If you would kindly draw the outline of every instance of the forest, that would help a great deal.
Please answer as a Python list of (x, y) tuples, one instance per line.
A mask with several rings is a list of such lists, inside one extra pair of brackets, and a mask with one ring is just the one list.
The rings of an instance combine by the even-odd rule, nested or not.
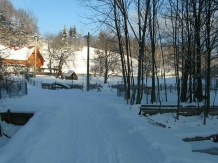
[[(157, 78), (166, 78), (167, 70), (169, 68), (173, 70), (173, 74), (176, 78), (176, 83), (178, 90), (178, 97), (180, 102), (194, 102), (206, 99), (207, 111), (210, 106), (210, 100), (211, 78), (216, 77), (217, 63), (217, 16), (218, 2), (214, 0), (147, 0), (102, 0), (97, 3), (94, 1), (80, 1), (81, 5), (92, 10), (94, 14), (86, 17), (91, 23), (98, 23), (99, 27), (103, 26), (110, 32), (109, 36), (116, 36), (114, 40), (107, 40), (117, 42), (121, 60), (124, 83), (127, 94), (127, 99), (130, 99), (130, 92), (132, 84), (137, 86), (135, 103), (140, 105), (143, 93), (144, 79), (148, 76), (152, 78), (151, 103), (157, 102), (156, 93), (158, 82)], [(132, 58), (137, 58), (138, 62), (138, 68), (137, 81), (133, 81)], [(205, 87), (203, 87), (202, 81), (205, 81)]]

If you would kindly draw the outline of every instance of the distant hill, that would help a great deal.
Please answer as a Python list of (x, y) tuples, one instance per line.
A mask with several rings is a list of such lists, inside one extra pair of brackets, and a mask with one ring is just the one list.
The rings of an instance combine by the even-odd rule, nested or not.
[[(70, 70), (72, 70), (77, 74), (82, 75), (86, 75), (87, 73), (87, 47), (85, 46), (82, 47), (77, 49), (82, 49), (74, 52), (74, 57), (70, 58), (67, 62), (63, 67), (63, 72), (66, 73)], [(45, 60), (44, 65), (40, 68), (45, 68), (45, 72), (48, 71), (49, 71), (49, 55), (47, 43), (44, 41), (40, 41), (38, 45), (40, 52), (44, 59)], [(94, 74), (93, 70), (97, 62), (96, 59), (100, 55), (95, 52), (100, 50), (90, 47), (89, 52), (89, 66), (90, 74)], [(120, 55), (118, 53), (114, 53), (113, 55), (117, 62), (115, 66), (112, 68), (114, 68), (113, 75), (122, 75), (122, 71), (120, 59)], [(9, 54), (12, 47), (10, 48), (11, 47), (6, 48), (5, 46), (0, 45), (0, 52), (5, 54)], [(134, 75), (137, 75), (137, 61), (136, 59), (132, 59), (133, 65), (133, 69)], [(52, 64), (53, 68), (58, 65), (58, 61), (55, 61), (57, 62)], [(34, 43), (32, 43), (28, 46), (34, 46)], [(1, 57), (5, 58), (7, 56), (2, 55)], [(110, 72), (108, 73), (112, 74), (112, 72)]]
[[(87, 73), (87, 47), (85, 46), (79, 51), (75, 51), (75, 56), (71, 61), (69, 60), (63, 67), (63, 72), (65, 73), (69, 71), (70, 70), (72, 70), (77, 73), (75, 74), (80, 74), (82, 75)], [(91, 75), (93, 73), (91, 70), (92, 66), (96, 65), (95, 64), (94, 59), (97, 58), (98, 55), (94, 52), (99, 49), (97, 49), (90, 47), (89, 52), (89, 63), (90, 71)], [(49, 64), (47, 46), (45, 45), (43, 46), (41, 46), (40, 50), (45, 60), (45, 62), (43, 66), (43, 68), (49, 68)], [(137, 60), (135, 59), (133, 59), (134, 71), (136, 75), (137, 69)], [(120, 72), (116, 75), (122, 75), (121, 66), (119, 71)], [(119, 57), (119, 54), (115, 54), (113, 55), (118, 55)], [(119, 64), (121, 65), (121, 63)]]

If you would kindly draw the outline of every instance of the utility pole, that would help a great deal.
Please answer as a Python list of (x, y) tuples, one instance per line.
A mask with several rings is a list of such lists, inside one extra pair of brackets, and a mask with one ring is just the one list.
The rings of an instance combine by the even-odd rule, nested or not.
[(89, 49), (90, 35), (88, 31), (87, 40), (87, 91), (89, 91)]
[[(90, 77), (89, 72), (89, 51), (90, 47), (89, 49), (90, 44), (89, 46), (90, 42), (90, 34), (88, 31), (88, 35), (83, 36), (82, 38), (86, 38), (87, 40), (87, 77), (86, 86), (86, 90), (89, 91), (89, 75)], [(73, 36), (73, 38), (78, 38), (75, 36), (77, 35)]]
[(36, 62), (37, 52), (37, 48), (36, 50), (38, 39), (41, 37), (36, 34), (33, 36), (31, 37), (34, 37), (35, 50), (34, 51), (34, 77), (36, 77)]
[(35, 48), (34, 53), (34, 76), (36, 79), (36, 57), (37, 56), (36, 52), (37, 54), (36, 49), (36, 44), (37, 36), (35, 34), (34, 39)]

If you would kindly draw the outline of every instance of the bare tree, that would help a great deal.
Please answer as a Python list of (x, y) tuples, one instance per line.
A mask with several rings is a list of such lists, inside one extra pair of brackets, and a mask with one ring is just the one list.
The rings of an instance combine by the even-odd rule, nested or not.
[(0, 3), (0, 17), (1, 21), (0, 24), (1, 32), (0, 39), (1, 43), (2, 43), (8, 46), (16, 45), (19, 46), (24, 46), (28, 44), (29, 42), (29, 36), (33, 34), (38, 33), (37, 19), (36, 18), (31, 11), (27, 11), (20, 9), (16, 10), (13, 6), (10, 1), (6, 0), (1, 0)]
[[(218, 24), (217, 13), (218, 10), (217, 3), (215, 0), (209, 0), (205, 2), (205, 21), (206, 25), (205, 30), (205, 41), (206, 45), (205, 58), (205, 67), (206, 77), (205, 75), (206, 85), (205, 90), (206, 102), (205, 117), (207, 117), (208, 116), (211, 104), (210, 99), (211, 81), (211, 63), (214, 58), (213, 56), (212, 58), (212, 51), (217, 47), (218, 35), (217, 22)], [(206, 118), (204, 118), (204, 124), (206, 124)]]
[(56, 36), (54, 34), (48, 33), (46, 35), (45, 33), (45, 38), (48, 48), (47, 47), (48, 55), (46, 56), (47, 58), (45, 59), (49, 60), (49, 64), (47, 65), (49, 69), (50, 73), (51, 76), (52, 72), (53, 68), (54, 70), (55, 62), (56, 46), (58, 46), (58, 44), (56, 42), (55, 38)]
[(57, 67), (58, 71), (56, 77), (61, 76), (62, 80), (63, 78), (63, 73), (62, 69), (64, 65), (67, 65), (67, 62), (71, 60), (73, 60), (74, 55), (74, 51), (73, 50), (70, 46), (69, 43), (69, 38), (68, 31), (65, 26), (61, 34), (61, 35), (57, 36), (57, 43), (60, 45), (53, 47), (54, 52), (55, 50), (55, 55), (54, 57), (57, 62)]
[(114, 0), (101, 0), (103, 1), (98, 1), (98, 3), (93, 2), (95, 1), (90, 2), (84, 1), (80, 1), (81, 5), (90, 9), (93, 11), (94, 15), (90, 16), (90, 15), (86, 18), (88, 19), (93, 23), (98, 23), (99, 27), (103, 25), (106, 26), (112, 30), (117, 37), (119, 47), (120, 59), (122, 67), (123, 78), (124, 86), (126, 91), (127, 103), (130, 96), (130, 90), (131, 80), (130, 80), (132, 72), (131, 63), (131, 51), (129, 37), (130, 39), (129, 30), (129, 26), (128, 9), (127, 9), (133, 1), (131, 0), (124, 0), (120, 1)]
[(110, 35), (112, 34), (108, 31), (101, 31), (99, 34), (98, 40), (96, 43), (96, 48), (100, 50), (96, 50), (97, 57), (96, 58), (94, 62), (95, 64), (94, 68), (95, 72), (98, 72), (101, 76), (103, 73), (104, 77), (104, 83), (107, 83), (107, 78), (108, 80), (109, 76), (114, 74), (117, 72), (115, 71), (119, 69), (119, 64), (120, 62), (118, 53), (116, 40), (114, 40), (114, 35)]

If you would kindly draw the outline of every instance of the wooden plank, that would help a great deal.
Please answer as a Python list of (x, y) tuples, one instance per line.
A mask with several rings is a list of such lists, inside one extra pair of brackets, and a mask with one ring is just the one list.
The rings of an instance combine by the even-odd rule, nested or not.
[[(177, 112), (178, 110), (178, 106), (176, 105), (141, 105), (139, 114), (141, 114), (142, 111), (144, 115), (145, 114), (149, 114), (152, 115), (160, 113), (161, 114), (166, 113), (170, 113)], [(182, 115), (186, 116), (199, 115), (204, 111), (204, 106), (202, 107), (198, 107), (195, 105), (189, 105), (184, 107), (181, 105), (179, 105), (179, 114)], [(210, 115), (218, 115), (218, 106), (212, 106), (214, 107), (210, 109), (209, 112)]]
[(207, 140), (216, 139), (218, 135), (216, 134), (214, 134), (209, 136), (203, 137), (199, 137), (201, 136), (190, 138), (185, 138), (182, 140), (186, 142), (193, 141), (198, 141)]
[[(141, 107), (158, 107), (165, 108), (170, 107), (168, 108), (176, 107), (177, 109), (178, 105), (141, 105)], [(179, 105), (179, 107), (184, 107), (181, 105)]]

